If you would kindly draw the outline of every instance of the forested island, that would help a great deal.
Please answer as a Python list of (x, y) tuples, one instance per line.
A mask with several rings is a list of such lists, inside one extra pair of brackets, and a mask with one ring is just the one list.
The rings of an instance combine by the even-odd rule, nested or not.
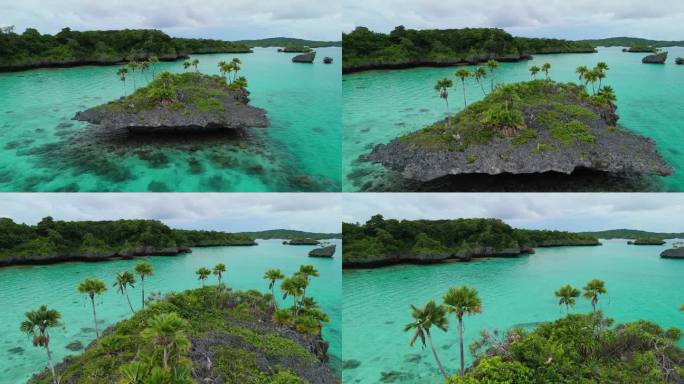
[(259, 239), (283, 239), (290, 240), (298, 238), (304, 238), (316, 240), (331, 239), (342, 239), (342, 233), (319, 233), (285, 229), (273, 229), (275, 230), (270, 230), (251, 232), (240, 232), (240, 234)]
[(642, 238), (637, 238), (633, 240), (628, 241), (628, 244), (633, 245), (663, 245), (666, 243), (663, 239), (655, 237), (640, 237)]
[[(319, 274), (312, 265), (303, 265), (292, 276), (285, 276), (278, 268), (265, 271), (263, 287), (271, 292), (264, 294), (256, 290), (232, 291), (225, 280), (226, 265), (218, 264), (211, 269), (202, 266), (194, 274), (202, 284), (202, 288), (169, 294), (163, 297), (144, 297), (144, 287), (139, 310), (131, 302), (128, 291), (135, 289), (136, 275), (142, 280), (154, 274), (151, 263), (141, 262), (135, 266), (134, 273), (127, 271), (117, 273), (115, 287), (126, 297), (133, 316), (98, 333), (97, 309), (109, 305), (123, 305), (94, 299), (106, 292), (108, 284), (98, 278), (87, 278), (78, 285), (78, 291), (90, 297), (96, 339), (80, 355), (68, 357), (55, 366), (50, 349), (64, 348), (51, 339), (50, 334), (61, 331), (62, 324), (60, 309), (45, 305), (27, 313), (19, 329), (28, 335), (26, 343), (45, 350), (49, 367), (28, 380), (30, 384), (90, 384), (95, 376), (101, 383), (225, 383), (336, 384), (341, 381), (328, 365), (328, 344), (321, 336), (322, 327), (331, 320), (306, 289)], [(278, 290), (292, 305), (278, 304), (274, 295)], [(212, 273), (216, 278), (216, 285), (206, 286)], [(188, 278), (195, 278), (189, 271)]]
[(447, 66), (461, 64), (475, 64), (489, 60), (506, 61), (517, 61), (530, 58), (532, 54), (565, 53), (595, 53), (593, 44), (565, 40), (515, 37), (501, 29), (493, 28), (474, 28), (435, 30), (414, 30), (398, 26), (388, 34), (374, 32), (364, 27), (358, 27), (352, 32), (343, 34), (343, 72), (348, 73), (373, 69), (385, 69), (408, 68), (420, 66)]
[(82, 221), (58, 221), (46, 216), (36, 225), (19, 224), (8, 218), (0, 218), (0, 266), (28, 264), (47, 264), (66, 261), (99, 261), (111, 258), (128, 258), (151, 255), (174, 255), (191, 252), (191, 247), (202, 246), (244, 246), (257, 245), (253, 238), (247, 235), (212, 231), (186, 230), (171, 229), (160, 221), (152, 220)]
[(466, 261), (481, 257), (512, 257), (533, 253), (535, 247), (574, 246), (594, 246), (601, 245), (596, 237), (575, 233), (559, 231), (515, 229), (498, 219), (413, 220), (384, 219), (383, 215), (375, 215), (364, 224), (343, 223), (343, 268), (365, 268), (404, 263), (428, 264), (452, 260)]
[(653, 40), (640, 38), (628, 37), (615, 37), (611, 38), (578, 40), (581, 43), (586, 43), (596, 47), (653, 47), (658, 48), (680, 46), (684, 47), (684, 40), (676, 41)]
[(44, 67), (65, 67), (83, 65), (111, 65), (123, 62), (146, 60), (154, 56), (161, 61), (171, 61), (185, 58), (191, 54), (218, 53), (251, 53), (250, 45), (219, 40), (205, 39), (173, 38), (159, 30), (141, 29), (110, 30), (104, 31), (73, 31), (69, 28), (65, 28), (55, 35), (43, 34), (32, 28), (28, 28), (21, 34), (15, 32), (12, 26), (0, 30), (0, 71), (13, 71)]
[(684, 233), (675, 233), (653, 232), (630, 229), (614, 229), (610, 230), (587, 232), (581, 232), (581, 234), (596, 237), (602, 239), (629, 239), (648, 238), (671, 239), (684, 239)]
[(239, 40), (234, 42), (237, 44), (243, 44), (252, 47), (285, 47), (289, 45), (294, 45), (305, 46), (310, 48), (333, 47), (342, 47), (342, 41), (320, 41), (295, 38), (281, 37), (273, 37), (275, 38), (270, 38), (251, 40)]

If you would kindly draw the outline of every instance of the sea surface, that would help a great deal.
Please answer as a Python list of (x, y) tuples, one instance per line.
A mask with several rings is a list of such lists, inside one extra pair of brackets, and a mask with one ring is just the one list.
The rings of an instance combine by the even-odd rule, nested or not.
[[(684, 66), (674, 64), (675, 57), (684, 57), (684, 47), (664, 48), (670, 53), (666, 65), (643, 65), (640, 60), (647, 54), (623, 53), (619, 47), (601, 48), (594, 54), (568, 54), (536, 55), (533, 60), (514, 63), (501, 63), (495, 77), (496, 83), (525, 81), (530, 79), (528, 68), (533, 65), (541, 66), (545, 61), (552, 65), (550, 76), (554, 81), (579, 82), (575, 70), (580, 64), (592, 68), (598, 61), (604, 61), (611, 67), (603, 84), (613, 86), (618, 98), (619, 124), (633, 132), (654, 139), (661, 154), (675, 168), (675, 174), (657, 182), (656, 190), (673, 191), (684, 191), (684, 98), (680, 97), (684, 84)], [(343, 76), (343, 191), (356, 191), (366, 189), (383, 167), (358, 161), (359, 156), (368, 153), (375, 145), (389, 142), (394, 138), (420, 129), (444, 117), (447, 112), (445, 103), (433, 88), (437, 80), (447, 77), (454, 81), (454, 88), (450, 89), (448, 101), (450, 115), (460, 111), (464, 106), (461, 82), (452, 75), (458, 67), (447, 67), (365, 72)], [(481, 88), (472, 78), (466, 81), (466, 95), (469, 103), (484, 98)], [(489, 91), (490, 75), (485, 80), (485, 90)]]
[[(252, 106), (265, 108), (272, 127), (264, 129), (246, 129), (242, 134), (193, 136), (130, 136), (92, 128), (87, 123), (70, 120), (77, 112), (122, 97), (124, 85), (115, 74), (119, 66), (90, 66), (56, 69), (41, 69), (12, 73), (0, 73), (0, 191), (160, 191), (339, 191), (341, 187), (341, 48), (319, 48), (315, 64), (291, 63), (294, 54), (277, 52), (276, 48), (256, 48), (252, 54), (212, 54), (191, 56), (200, 60), (199, 71), (209, 74), (218, 74), (217, 62), (237, 57), (243, 62), (240, 74), (248, 79)], [(126, 80), (127, 94), (147, 81), (138, 71)], [(155, 71), (182, 72), (182, 61), (159, 63)], [(330, 66), (322, 63), (324, 56), (331, 56), (335, 61)]]
[[(684, 300), (681, 288), (684, 271), (684, 260), (660, 259), (659, 254), (670, 246), (643, 246), (626, 245), (627, 240), (602, 240), (603, 246), (579, 247), (539, 248), (536, 254), (517, 258), (479, 260), (467, 263), (454, 263), (426, 266), (405, 265), (374, 269), (343, 271), (343, 358), (348, 368), (343, 370), (343, 381), (351, 383), (379, 383), (384, 375), (394, 378), (394, 383), (443, 383), (429, 347), (424, 350), (417, 344), (409, 348), (410, 334), (403, 332), (403, 326), (412, 321), (409, 305), (424, 306), (430, 299), (439, 302), (449, 287), (466, 284), (478, 290), (482, 303), (482, 314), (464, 317), (466, 358), (469, 365), (470, 358), (467, 347), (479, 337), (479, 331), (496, 329), (503, 331), (519, 325), (530, 329), (540, 322), (556, 320), (565, 314), (553, 292), (566, 283), (581, 288), (594, 277), (605, 281), (608, 293), (599, 299), (599, 308), (618, 323), (643, 319), (653, 321), (664, 327), (684, 328), (684, 315), (678, 309)], [(440, 358), (448, 373), (455, 374), (459, 368), (456, 319), (451, 315), (449, 333), (434, 329), (432, 333)], [(592, 309), (588, 300), (579, 297), (577, 305), (571, 312), (588, 312)], [(358, 367), (351, 368), (350, 360), (359, 361)]]
[[(51, 349), (57, 363), (67, 355), (80, 353), (68, 351), (65, 347), (70, 341), (80, 341), (86, 346), (96, 337), (93, 328), (90, 300), (77, 292), (77, 286), (84, 278), (100, 278), (108, 284), (108, 291), (96, 301), (99, 324), (101, 330), (131, 315), (125, 296), (117, 293), (111, 285), (117, 272), (134, 269), (135, 259), (90, 263), (75, 262), (42, 266), (0, 267), (0, 384), (16, 384), (25, 382), (35, 372), (47, 366), (45, 349), (33, 347), (30, 339), (18, 329), (26, 311), (33, 310), (44, 304), (61, 312), (63, 327), (51, 329)], [(330, 344), (331, 363), (338, 367), (341, 354), (341, 240), (329, 240), (337, 246), (338, 251), (333, 259), (309, 258), (306, 254), (315, 247), (282, 245), (282, 240), (258, 240), (259, 246), (195, 248), (191, 254), (169, 257), (147, 257), (154, 270), (154, 275), (145, 279), (146, 294), (153, 292), (166, 293), (201, 287), (195, 275), (196, 269), (203, 266), (211, 268), (218, 263), (223, 263), (228, 267), (224, 280), (225, 284), (235, 290), (257, 289), (263, 292), (268, 292), (268, 282), (262, 278), (265, 271), (272, 268), (280, 268), (286, 276), (294, 273), (303, 264), (312, 264), (319, 272), (321, 277), (313, 278), (307, 293), (316, 299), (332, 320), (323, 328), (323, 336)], [(128, 292), (135, 309), (140, 308), (140, 289), (136, 283), (136, 288)], [(215, 276), (211, 276), (207, 283), (216, 284)]]

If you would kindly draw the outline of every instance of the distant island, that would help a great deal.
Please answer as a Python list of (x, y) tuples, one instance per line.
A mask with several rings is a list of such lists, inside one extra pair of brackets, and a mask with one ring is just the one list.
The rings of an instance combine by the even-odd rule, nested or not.
[(11, 26), (0, 31), (0, 71), (14, 71), (45, 67), (66, 67), (84, 65), (111, 65), (123, 62), (147, 60), (155, 55), (160, 61), (171, 61), (186, 58), (191, 54), (224, 53), (251, 53), (250, 45), (219, 40), (203, 39), (173, 38), (159, 30), (141, 29), (134, 29), (99, 31), (73, 31), (69, 28), (65, 28), (55, 35), (41, 34), (35, 29), (29, 28), (20, 34), (15, 33)]
[(333, 47), (342, 47), (342, 41), (322, 41), (301, 39), (297, 38), (279, 37), (273, 37), (275, 38), (270, 38), (250, 40), (240, 40), (233, 42), (236, 44), (243, 44), (252, 47), (285, 47), (289, 45), (294, 45), (305, 46), (310, 48)]
[(579, 232), (583, 235), (592, 236), (602, 239), (632, 239), (647, 238), (670, 239), (684, 239), (684, 233), (670, 233), (652, 232), (630, 229), (614, 229), (612, 230), (586, 232)]
[(515, 37), (501, 29), (493, 28), (475, 28), (432, 30), (414, 30), (398, 26), (388, 34), (374, 32), (364, 27), (358, 27), (352, 32), (343, 34), (343, 73), (349, 73), (374, 69), (394, 69), (424, 66), (448, 66), (462, 64), (475, 64), (491, 60), (504, 61), (517, 61), (531, 58), (532, 54), (569, 53), (594, 53), (595, 49), (592, 44), (567, 40)]
[(275, 229), (273, 230), (269, 230), (250, 232), (239, 232), (238, 234), (247, 236), (258, 239), (284, 239), (289, 240), (299, 238), (304, 238), (317, 240), (334, 239), (342, 239), (342, 233), (319, 233), (285, 229)]
[(542, 247), (571, 246), (597, 246), (601, 244), (596, 237), (576, 233), (557, 231), (515, 229), (498, 219), (413, 220), (384, 219), (383, 215), (375, 215), (364, 224), (343, 223), (343, 268), (370, 268), (403, 263), (424, 264), (438, 263), (450, 260), (468, 261), (474, 258), (491, 257), (514, 257), (535, 252), (533, 248)]
[(674, 41), (652, 40), (642, 38), (628, 37), (611, 37), (613, 38), (579, 40), (580, 43), (586, 43), (596, 47), (645, 47), (645, 46), (658, 48), (667, 47), (673, 47), (677, 46), (684, 47), (684, 40)]
[(294, 246), (303, 245), (319, 245), (320, 241), (315, 239), (309, 238), (294, 238), (290, 240), (283, 242), (283, 244), (288, 245), (296, 245)]
[(629, 241), (628, 240), (628, 244), (633, 245), (663, 245), (667, 242), (659, 238), (637, 238), (637, 239)]
[(31, 264), (48, 264), (69, 261), (99, 261), (115, 258), (131, 258), (150, 255), (171, 256), (191, 252), (191, 247), (220, 246), (250, 246), (257, 245), (253, 238), (247, 235), (213, 231), (171, 229), (160, 221), (152, 220), (82, 221), (56, 221), (49, 215), (34, 226), (19, 224), (8, 218), (0, 218), (0, 266)]

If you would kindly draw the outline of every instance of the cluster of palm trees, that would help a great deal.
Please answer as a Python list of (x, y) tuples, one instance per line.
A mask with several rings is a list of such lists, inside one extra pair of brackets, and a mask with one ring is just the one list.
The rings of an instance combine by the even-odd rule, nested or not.
[(188, 60), (183, 62), (183, 68), (185, 72), (190, 66), (194, 67), (195, 72), (197, 73), (199, 72), (198, 68), (200, 61), (197, 59), (190, 60)]
[[(591, 70), (586, 66), (580, 66), (576, 68), (576, 74), (578, 74), (580, 81), (583, 81), (585, 86), (592, 85), (592, 93), (595, 95), (602, 90), (602, 81), (606, 76), (606, 72), (610, 69), (606, 62), (598, 62), (596, 66)], [(598, 90), (595, 88), (597, 82), (598, 84)]]
[(218, 263), (211, 270), (205, 267), (201, 267), (195, 271), (198, 279), (203, 287), (205, 286), (205, 282), (208, 277), (212, 274), (217, 277), (218, 283), (218, 289), (221, 290), (224, 286), (222, 281), (223, 275), (227, 269), (225, 265), (226, 264)]
[(242, 64), (240, 58), (233, 58), (230, 62), (222, 61), (218, 63), (219, 70), (229, 83), (230, 84), (238, 79), (238, 73), (241, 69), (240, 65)]
[(543, 72), (545, 74), (545, 78), (550, 81), (549, 72), (551, 68), (551, 64), (549, 63), (544, 63), (541, 67), (541, 68), (535, 65), (534, 65), (529, 68), (529, 71), (533, 79), (536, 79), (536, 77), (539, 72)]
[[(455, 72), (453, 75), (461, 81), (463, 91), (464, 107), (467, 107), (467, 101), (465, 85), (466, 79), (473, 77), (480, 87), (485, 97), (487, 94), (484, 87), (484, 80), (487, 74), (487, 70), (483, 67), (479, 66), (471, 73), (468, 69), (462, 68)], [(447, 78), (439, 79), (433, 88), (439, 92), (439, 97), (445, 100), (447, 111), (449, 110), (448, 101), (448, 95), (449, 97), (448, 89), (454, 86), (453, 81)], [(496, 60), (491, 60), (486, 63), (491, 75), (490, 91), (495, 90), (494, 77), (494, 72), (499, 68), (499, 64)]]
[(273, 269), (266, 271), (263, 278), (269, 282), (269, 290), (271, 291), (274, 311), (278, 311), (278, 306), (275, 297), (275, 285), (278, 280), (282, 280), (280, 287), (283, 300), (287, 300), (288, 296), (292, 298), (293, 302), (292, 311), (292, 315), (295, 320), (301, 309), (307, 302), (306, 291), (310, 283), (312, 277), (319, 277), (319, 271), (312, 265), (301, 265), (298, 271), (288, 278), (278, 269)]
[[(423, 307), (417, 307), (411, 304), (411, 316), (415, 319), (404, 327), (404, 331), (414, 331), (408, 345), (413, 346), (418, 340), (425, 347), (429, 344), (440, 372), (446, 379), (448, 377), (432, 341), (431, 330), (433, 326), (445, 332), (449, 330), (448, 314), (453, 314), (458, 322), (458, 337), (460, 361), (460, 372), (461, 378), (465, 373), (464, 347), (463, 332), (463, 316), (482, 313), (482, 304), (476, 289), (464, 285), (458, 288), (452, 287), (442, 296), (443, 302), (440, 306), (432, 299)], [(597, 279), (592, 279), (583, 288), (583, 292), (569, 285), (564, 285), (554, 292), (555, 296), (559, 298), (559, 305), (565, 306), (567, 311), (576, 304), (576, 299), (581, 295), (590, 301), (594, 312), (596, 312), (600, 295), (607, 294), (604, 281)], [(679, 309), (684, 312), (684, 304)]]
[(463, 347), (463, 316), (468, 315), (482, 313), (482, 305), (476, 289), (464, 285), (460, 287), (451, 287), (443, 296), (443, 304), (439, 305), (433, 300), (429, 301), (425, 306), (421, 308), (411, 305), (411, 315), (415, 320), (404, 327), (404, 331), (409, 331), (413, 329), (414, 333), (410, 340), (409, 345), (413, 346), (418, 339), (425, 348), (427, 339), (441, 374), (447, 379), (448, 375), (443, 367), (433, 343), (430, 331), (432, 326), (434, 326), (447, 333), (448, 329), (448, 314), (453, 313), (458, 321), (458, 332), (460, 355), (460, 373), (462, 377), (465, 372), (464, 352)]
[[(155, 67), (159, 62), (159, 58), (156, 56), (150, 56), (147, 60), (141, 61), (137, 61), (133, 60), (129, 62), (124, 66), (119, 68), (116, 73), (117, 76), (122, 83), (123, 87), (123, 95), (126, 96), (126, 79), (129, 72), (134, 73), (137, 69), (143, 75), (146, 81), (148, 80), (147, 75), (147, 71), (152, 71), (152, 79), (156, 78), (155, 77)], [(133, 77), (134, 92), (137, 88), (135, 81), (135, 77)]]

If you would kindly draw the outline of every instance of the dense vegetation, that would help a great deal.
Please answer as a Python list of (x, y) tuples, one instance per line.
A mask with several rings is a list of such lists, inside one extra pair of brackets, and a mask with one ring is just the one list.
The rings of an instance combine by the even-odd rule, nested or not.
[(642, 238), (637, 238), (632, 241), (629, 242), (629, 244), (636, 245), (662, 245), (666, 243), (663, 239), (656, 237), (640, 237)]
[[(281, 290), (285, 297), (293, 297), (293, 307), (279, 309), (272, 294), (263, 294), (257, 291), (233, 292), (222, 282), (222, 273), (226, 271), (225, 265), (219, 264), (211, 270), (202, 267), (196, 272), (204, 288), (169, 294), (162, 299), (151, 297), (146, 301), (147, 307), (136, 312), (128, 299), (133, 315), (102, 334), (80, 356), (67, 358), (64, 363), (54, 368), (50, 351), (50, 328), (61, 327), (59, 311), (45, 307), (26, 313), (26, 319), (21, 325), (21, 330), (33, 337), (34, 346), (46, 349), (50, 369), (33, 378), (29, 383), (90, 383), (181, 384), (202, 383), (209, 379), (227, 383), (278, 384), (305, 384), (311, 382), (330, 380), (332, 373), (325, 366), (327, 345), (320, 337), (321, 328), (329, 319), (312, 297), (306, 296), (306, 289), (312, 278), (319, 274), (311, 265), (303, 265), (292, 277), (286, 277), (278, 270), (267, 271), (264, 278), (273, 294), (275, 282), (282, 279)], [(92, 297), (104, 293), (107, 284), (97, 279), (85, 279), (77, 290)], [(121, 287), (120, 281), (127, 281), (119, 292), (127, 295), (126, 288), (136, 283), (131, 272), (123, 272), (117, 275), (115, 286)], [(216, 276), (218, 285), (204, 287), (204, 283), (212, 272)], [(149, 264), (141, 263), (135, 269), (137, 274), (146, 266), (146, 275), (150, 276), (153, 272)], [(93, 321), (97, 328), (95, 301), (91, 299), (93, 307)], [(129, 274), (129, 280), (121, 279), (124, 274)]]
[(156, 56), (162, 60), (175, 60), (193, 53), (249, 52), (249, 47), (244, 44), (217, 40), (173, 38), (158, 30), (141, 30), (75, 31), (65, 28), (55, 35), (41, 34), (35, 29), (30, 28), (19, 34), (10, 29), (0, 30), (0, 69), (19, 69), (45, 66), (91, 64), (113, 64), (124, 61), (141, 60)]
[(498, 219), (415, 220), (384, 219), (382, 215), (375, 215), (364, 224), (343, 223), (343, 260), (347, 262), (370, 261), (389, 256), (412, 254), (435, 254), (456, 253), (466, 251), (477, 251), (485, 246), (497, 250), (509, 250), (520, 251), (538, 246), (598, 244), (597, 238), (591, 236), (559, 231), (515, 229)]
[(593, 46), (586, 43), (579, 43), (565, 40), (525, 38), (514, 37), (501, 29), (487, 28), (474, 28), (439, 30), (414, 30), (398, 26), (388, 34), (374, 32), (364, 27), (358, 27), (350, 33), (343, 34), (343, 46), (344, 50), (343, 69), (371, 67), (396, 64), (462, 61), (480, 55), (490, 55), (503, 59), (517, 60), (526, 55), (537, 53), (594, 52)]
[(613, 46), (624, 47), (645, 46), (662, 47), (684, 46), (684, 40), (680, 41), (669, 41), (653, 40), (629, 37), (616, 37), (612, 38), (587, 40), (581, 40), (581, 42), (590, 44), (594, 46), (600, 46), (609, 47)]
[(285, 239), (289, 240), (297, 238), (303, 238), (319, 240), (328, 239), (342, 239), (342, 233), (319, 233), (285, 229), (275, 229), (273, 230), (269, 230), (253, 232), (242, 232), (238, 234), (243, 234), (253, 238), (262, 239)]
[(649, 238), (671, 239), (684, 238), (684, 233), (667, 233), (651, 232), (639, 230), (627, 229), (613, 229), (615, 230), (610, 230), (590, 232), (582, 232), (582, 234), (604, 239), (626, 239)]
[(56, 255), (65, 256), (75, 256), (84, 254), (107, 253), (124, 253), (139, 249), (147, 248), (154, 250), (175, 249), (179, 247), (199, 245), (208, 242), (219, 244), (251, 244), (255, 241), (250, 236), (218, 232), (174, 230), (159, 221), (151, 220), (84, 221), (56, 221), (51, 217), (46, 217), (34, 226), (18, 224), (7, 218), (0, 219), (0, 264), (25, 256), (49, 258)]
[(295, 38), (280, 37), (270, 38), (252, 40), (239, 40), (234, 43), (243, 44), (252, 47), (284, 47), (292, 44), (306, 46), (311, 48), (328, 47), (340, 47), (343, 43), (340, 41), (322, 41), (308, 40)]

